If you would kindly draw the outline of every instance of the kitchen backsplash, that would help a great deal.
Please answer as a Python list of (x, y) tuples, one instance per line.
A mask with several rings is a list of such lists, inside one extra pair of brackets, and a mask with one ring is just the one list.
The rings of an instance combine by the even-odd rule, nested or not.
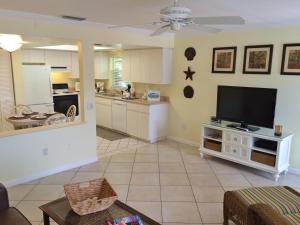
[(68, 83), (70, 89), (71, 88), (75, 88), (75, 82), (79, 81), (79, 79), (77, 79), (71, 78), (71, 73), (69, 72), (52, 72), (51, 75), (51, 82), (54, 83)]
[(133, 85), (135, 89), (136, 93), (144, 93), (145, 91), (152, 90), (157, 90), (161, 92), (161, 95), (165, 96), (167, 95), (167, 91), (166, 91), (168, 87), (168, 85), (160, 85), (150, 84), (134, 83)]
[[(135, 92), (140, 95), (142, 96), (145, 91), (152, 90), (157, 90), (161, 92), (161, 95), (166, 96), (167, 96), (167, 91), (168, 85), (164, 85), (150, 84), (137, 83), (133, 83), (133, 87), (135, 88)], [(108, 80), (97, 80), (95, 81), (100, 81), (105, 83), (104, 87), (106, 92), (110, 92), (112, 89), (111, 82)]]

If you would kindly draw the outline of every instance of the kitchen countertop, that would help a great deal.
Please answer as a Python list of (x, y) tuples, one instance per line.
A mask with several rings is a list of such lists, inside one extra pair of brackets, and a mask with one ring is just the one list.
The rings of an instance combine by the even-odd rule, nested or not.
[(60, 96), (73, 95), (79, 95), (79, 92), (70, 92), (66, 93), (54, 93), (51, 95), (56, 96)]
[(132, 100), (126, 99), (122, 99), (121, 96), (111, 96), (99, 94), (96, 94), (96, 97), (106, 98), (107, 99), (123, 101), (129, 103), (145, 105), (151, 105), (164, 104), (168, 104), (169, 102), (167, 98), (168, 97), (161, 96), (161, 101), (148, 101), (144, 99), (139, 98), (137, 99), (130, 99)]

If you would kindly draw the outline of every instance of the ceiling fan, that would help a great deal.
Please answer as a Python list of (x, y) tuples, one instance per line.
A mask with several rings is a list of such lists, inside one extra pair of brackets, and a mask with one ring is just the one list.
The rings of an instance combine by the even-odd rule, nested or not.
[(186, 7), (181, 6), (178, 4), (178, 0), (175, 0), (174, 5), (164, 8), (160, 12), (160, 21), (150, 23), (146, 24), (140, 24), (121, 26), (114, 26), (110, 28), (129, 27), (139, 25), (163, 25), (151, 34), (151, 36), (156, 36), (161, 34), (170, 30), (173, 31), (177, 31), (184, 27), (187, 27), (196, 30), (212, 33), (221, 31), (221, 29), (210, 27), (204, 25), (240, 25), (245, 24), (245, 20), (239, 16), (231, 16), (209, 17), (193, 17), (191, 9)]

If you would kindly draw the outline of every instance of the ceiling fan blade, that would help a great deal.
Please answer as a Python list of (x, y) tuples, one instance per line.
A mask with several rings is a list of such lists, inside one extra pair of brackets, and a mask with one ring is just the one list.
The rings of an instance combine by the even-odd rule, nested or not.
[(150, 36), (157, 36), (167, 31), (168, 29), (169, 31), (170, 25), (171, 24), (166, 24), (168, 25), (165, 25), (161, 27), (152, 33)]
[(146, 23), (134, 24), (118, 25), (109, 26), (108, 28), (111, 29), (115, 29), (129, 27), (141, 26), (150, 25), (158, 25), (162, 23), (162, 22), (159, 21), (157, 22)]
[(218, 17), (194, 17), (193, 19), (194, 23), (202, 25), (238, 25), (245, 24), (245, 20), (242, 17), (238, 16), (222, 16)]
[(187, 27), (192, 29), (204, 32), (211, 33), (215, 33), (220, 32), (223, 30), (216, 28), (208, 27), (196, 24), (191, 24), (187, 25)]

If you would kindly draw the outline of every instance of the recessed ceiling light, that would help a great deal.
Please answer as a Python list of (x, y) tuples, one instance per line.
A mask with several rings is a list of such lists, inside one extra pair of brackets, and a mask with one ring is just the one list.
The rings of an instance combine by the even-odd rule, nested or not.
[(82, 21), (86, 20), (86, 18), (73, 16), (66, 15), (62, 15), (62, 18), (65, 19), (77, 21)]
[[(38, 49), (54, 50), (58, 50), (73, 51), (78, 51), (78, 46), (76, 45), (55, 45), (51, 46), (46, 46), (34, 47)], [(102, 46), (96, 45), (98, 46), (94, 46), (94, 50), (106, 50), (115, 49), (111, 46)]]
[(55, 50), (61, 50), (74, 51), (78, 51), (78, 46), (74, 45), (55, 45), (51, 46), (46, 46), (34, 47), (40, 49)]

